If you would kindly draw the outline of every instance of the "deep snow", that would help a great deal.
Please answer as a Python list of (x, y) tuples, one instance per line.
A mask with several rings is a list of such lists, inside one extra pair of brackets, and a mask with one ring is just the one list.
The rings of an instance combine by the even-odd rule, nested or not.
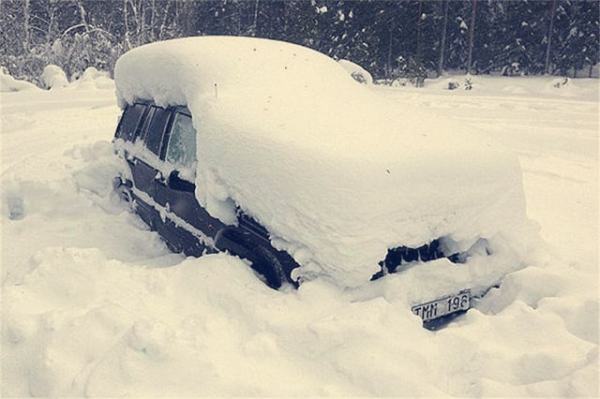
[(304, 283), (299, 290), (272, 291), (264, 286), (241, 260), (223, 254), (196, 259), (170, 254), (160, 240), (110, 195), (110, 180), (117, 167), (109, 144), (119, 114), (110, 85), (91, 83), (63, 89), (1, 93), (2, 215), (2, 396), (114, 396), (203, 395), (472, 396), (598, 396), (598, 96), (596, 80), (575, 80), (567, 87), (555, 88), (551, 78), (474, 78), (474, 90), (444, 90), (442, 80), (428, 82), (424, 89), (374, 87), (400, 109), (408, 103), (452, 117), (458, 124), (472, 125), (520, 154), (529, 216), (539, 222), (548, 246), (530, 254), (536, 265), (509, 275), (500, 289), (494, 290), (468, 314), (437, 333), (424, 330), (405, 304), (407, 281), (417, 286), (428, 271), (411, 277), (392, 275), (354, 290), (342, 290), (321, 280)]

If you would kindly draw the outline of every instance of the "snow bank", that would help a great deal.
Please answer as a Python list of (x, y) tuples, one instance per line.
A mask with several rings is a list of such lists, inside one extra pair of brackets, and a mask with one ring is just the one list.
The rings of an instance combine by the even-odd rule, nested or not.
[(39, 89), (37, 86), (29, 82), (22, 80), (18, 80), (12, 77), (5, 69), (0, 67), (0, 92), (15, 92), (19, 91), (35, 89)]
[(466, 127), (411, 106), (399, 109), (369, 89), (356, 84), (338, 63), (319, 53), (302, 47), (281, 42), (248, 38), (202, 37), (159, 42), (133, 49), (118, 60), (115, 71), (117, 93), (122, 105), (138, 98), (154, 99), (161, 105), (188, 104), (198, 133), (197, 147), (198, 159), (196, 196), (212, 215), (219, 216), (230, 198), (269, 229), (275, 246), (289, 251), (302, 266), (300, 274), (306, 277), (325, 275), (346, 286), (356, 286), (368, 281), (389, 248), (401, 245), (417, 247), (445, 235), (467, 247), (479, 238), (510, 237), (523, 224), (525, 213), (520, 169), (516, 157)]
[(69, 85), (69, 83), (65, 73), (61, 68), (55, 65), (51, 64), (45, 67), (42, 73), (41, 78), (46, 88), (51, 89), (63, 88)]
[(370, 73), (359, 65), (353, 62), (348, 60), (343, 59), (338, 61), (339, 64), (357, 81), (364, 84), (371, 85), (373, 84), (373, 79)]

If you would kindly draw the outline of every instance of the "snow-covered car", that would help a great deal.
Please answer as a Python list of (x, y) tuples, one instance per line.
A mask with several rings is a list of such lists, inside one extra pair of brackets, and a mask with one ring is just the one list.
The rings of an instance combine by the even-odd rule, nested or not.
[(117, 152), (127, 162), (114, 187), (131, 203), (140, 217), (174, 249), (193, 256), (223, 250), (247, 259), (271, 287), (321, 277), (350, 289), (392, 273), (413, 312), (429, 323), (466, 310), (509, 272), (523, 267), (528, 248), (526, 216), (520, 168), (517, 158), (461, 123), (426, 113), (414, 106), (393, 104), (367, 86), (357, 84), (339, 63), (313, 50), (284, 42), (240, 37), (196, 37), (154, 43), (131, 50), (118, 60), (115, 70), (117, 94), (123, 113), (113, 141)]

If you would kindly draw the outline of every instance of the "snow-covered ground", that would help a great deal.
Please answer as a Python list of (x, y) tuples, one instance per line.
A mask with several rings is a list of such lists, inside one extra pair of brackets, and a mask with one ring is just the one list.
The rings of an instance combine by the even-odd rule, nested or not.
[[(405, 307), (398, 276), (393, 275), (350, 291), (317, 280), (303, 284), (299, 290), (271, 291), (255, 277), (243, 261), (223, 254), (195, 259), (169, 253), (161, 241), (109, 194), (116, 167), (110, 143), (118, 114), (112, 87), (104, 77), (100, 85), (91, 75), (86, 82), (50, 91), (35, 90), (1, 93), (2, 272), (2, 396), (190, 396), (215, 395), (446, 396), (598, 396), (598, 80), (573, 80), (564, 85), (552, 78), (472, 78), (473, 90), (446, 90), (448, 80), (427, 81), (425, 89), (374, 87), (400, 109), (407, 104), (419, 104), (425, 111), (445, 115), (477, 128), (518, 153), (523, 166), (528, 215), (539, 223), (547, 246), (534, 255), (537, 264), (508, 276), (500, 289), (492, 290), (483, 302), (443, 330), (432, 332), (422, 329), (418, 318)], [(451, 77), (461, 84), (465, 77)]]

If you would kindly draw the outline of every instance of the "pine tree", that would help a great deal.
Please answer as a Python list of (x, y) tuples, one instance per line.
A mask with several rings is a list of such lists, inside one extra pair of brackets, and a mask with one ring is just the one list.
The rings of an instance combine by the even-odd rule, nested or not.
[(574, 77), (578, 69), (582, 69), (586, 63), (594, 63), (594, 57), (597, 61), (597, 54), (598, 10), (598, 6), (597, 2), (585, 2), (569, 0), (564, 0), (559, 2), (556, 12), (556, 19), (555, 23), (556, 27), (555, 35), (556, 43), (555, 50), (551, 56), (557, 72), (566, 76), (570, 72)]
[(469, 22), (469, 29), (468, 50), (466, 71), (469, 75), (471, 73), (472, 63), (472, 57), (474, 45), (475, 31), (476, 20), (477, 10), (477, 0), (472, 0), (471, 5), (471, 16)]
[(552, 0), (550, 4), (550, 10), (548, 18), (548, 29), (544, 41), (546, 45), (546, 49), (544, 65), (544, 74), (550, 74), (550, 58), (552, 50), (552, 39), (554, 32), (554, 23), (556, 12), (557, 0)]
[(438, 76), (442, 75), (445, 65), (446, 38), (447, 36), (448, 12), (449, 0), (443, 0), (442, 5), (443, 9), (442, 13), (442, 25), (440, 37), (439, 48), (439, 55), (437, 68), (437, 72)]
[(446, 62), (448, 69), (455, 69), (464, 68), (467, 62), (468, 44), (468, 17), (470, 9), (470, 2), (464, 2), (450, 1), (449, 8), (448, 30), (447, 34), (448, 42), (447, 60)]

